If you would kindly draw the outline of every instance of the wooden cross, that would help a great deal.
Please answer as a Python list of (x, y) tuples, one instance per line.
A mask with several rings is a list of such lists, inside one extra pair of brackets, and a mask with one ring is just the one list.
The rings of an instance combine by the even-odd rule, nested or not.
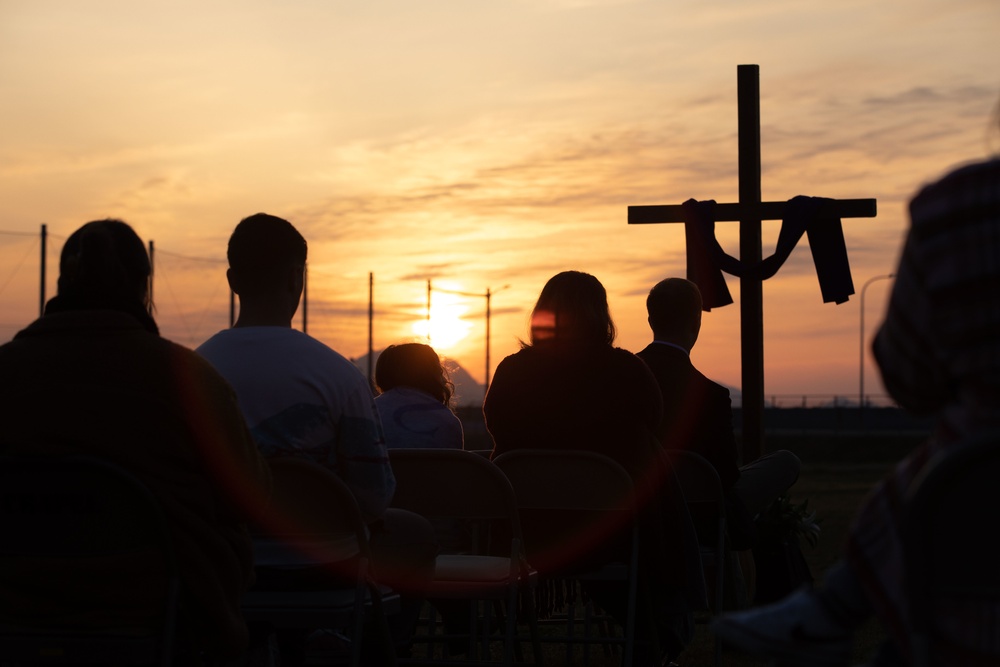
[[(781, 220), (784, 216), (786, 202), (761, 202), (761, 187), (759, 72), (759, 65), (739, 65), (738, 70), (738, 125), (739, 203), (716, 205), (716, 221), (740, 221), (740, 262), (747, 266), (759, 264), (762, 260), (761, 241), (761, 220)], [(763, 421), (764, 399), (762, 281), (759, 277), (740, 277), (742, 388), (742, 442), (744, 462), (754, 461), (763, 453)], [(628, 224), (645, 224), (685, 222), (682, 205), (628, 206)], [(822, 210), (824, 214), (837, 218), (862, 217), (876, 217), (876, 199), (849, 199), (845, 200), (829, 200)]]

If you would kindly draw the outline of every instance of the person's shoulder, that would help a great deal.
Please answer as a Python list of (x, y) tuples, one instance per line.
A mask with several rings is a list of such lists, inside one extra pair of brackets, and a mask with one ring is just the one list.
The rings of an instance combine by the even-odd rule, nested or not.
[(681, 350), (671, 345), (653, 341), (649, 343), (646, 347), (635, 354), (645, 361), (663, 361), (684, 360), (688, 359), (688, 355)]
[(174, 368), (183, 368), (188, 376), (186, 380), (195, 380), (210, 383), (215, 383), (228, 387), (228, 383), (209, 360), (201, 354), (200, 349), (194, 350), (164, 338), (159, 338), (153, 344), (162, 348), (169, 357)]
[(961, 164), (952, 169), (937, 182), (941, 185), (959, 183), (969, 181), (977, 181), (983, 179), (995, 179), (1000, 177), (1000, 157), (995, 157), (987, 160), (972, 162)]
[(398, 386), (381, 393), (376, 397), (376, 401), (387, 402), (425, 404), (434, 404), (445, 408), (445, 405), (426, 392), (413, 387), (403, 386)]
[(520, 349), (516, 352), (505, 357), (501, 361), (498, 365), (498, 369), (502, 367), (510, 368), (532, 363), (534, 357), (537, 357), (537, 351), (530, 347), (525, 347)]
[(647, 363), (637, 355), (625, 349), (616, 347), (609, 347), (608, 350), (609, 359), (613, 367), (618, 368), (620, 372), (632, 376), (647, 376), (651, 378), (655, 377)]
[(612, 346), (609, 349), (612, 356), (623, 361), (623, 363), (633, 363), (637, 360), (639, 360), (638, 356), (634, 353), (626, 349)]
[(656, 344), (651, 342), (639, 351), (635, 353), (639, 358), (644, 359), (652, 357), (655, 353)]
[(233, 331), (233, 329), (226, 329), (215, 333), (195, 348), (194, 351), (200, 355), (208, 356), (220, 349), (224, 349), (227, 345)]
[(656, 343), (651, 343), (635, 353), (619, 347), (610, 348), (616, 361), (625, 364), (634, 364), (638, 362), (647, 367), (650, 361), (657, 361), (663, 358), (663, 346)]
[(708, 377), (692, 364), (691, 367), (691, 376), (700, 384), (704, 387), (704, 391), (713, 393), (719, 399), (729, 399), (731, 394), (730, 390), (724, 385), (715, 381)]
[(348, 366), (356, 369), (351, 361), (323, 342), (302, 331), (288, 327), (274, 326), (252, 326), (222, 330), (210, 338), (197, 349), (199, 353), (234, 346), (253, 346), (261, 349), (270, 348), (293, 352), (310, 357), (318, 364)]
[(913, 198), (911, 202), (911, 207), (919, 207), (941, 197), (947, 197), (957, 192), (980, 189), (985, 189), (991, 192), (996, 192), (1000, 177), (1000, 158), (993, 158), (988, 160), (964, 163), (954, 167), (943, 176), (938, 179), (923, 186)]

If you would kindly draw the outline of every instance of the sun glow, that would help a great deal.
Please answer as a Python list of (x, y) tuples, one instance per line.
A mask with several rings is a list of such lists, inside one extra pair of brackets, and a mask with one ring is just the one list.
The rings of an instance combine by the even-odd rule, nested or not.
[[(430, 313), (429, 327), (430, 331), (430, 338), (428, 343), (438, 351), (451, 348), (455, 346), (468, 336), (474, 324), (464, 317), (470, 309), (459, 296), (440, 291), (434, 291)], [(412, 330), (415, 335), (427, 341), (428, 333), (428, 319), (422, 319), (413, 323)]]

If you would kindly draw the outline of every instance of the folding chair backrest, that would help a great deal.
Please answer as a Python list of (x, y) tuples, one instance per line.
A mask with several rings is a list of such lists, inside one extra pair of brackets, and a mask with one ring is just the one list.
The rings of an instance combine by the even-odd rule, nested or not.
[[(85, 457), (70, 457), (57, 459), (2, 457), (0, 461), (0, 488), (4, 501), (0, 506), (0, 528), (4, 537), (0, 544), (2, 556), (91, 557), (130, 551), (148, 547), (163, 551), (163, 557), (172, 563), (173, 555), (165, 519), (158, 503), (144, 486), (129, 473), (114, 464)], [(20, 540), (9, 538), (14, 535), (22, 536)]]
[[(435, 523), (439, 530), (460, 535), (457, 553), (442, 553), (436, 558), (434, 575), (427, 597), (469, 601), (468, 659), (473, 661), (489, 659), (489, 626), (493, 610), (503, 622), (503, 643), (500, 664), (510, 666), (520, 646), (516, 639), (517, 600), (520, 593), (529, 589), (537, 575), (524, 559), (522, 528), (513, 489), (504, 474), (483, 455), (469, 451), (440, 449), (389, 449), (390, 460), (396, 480), (396, 489), (392, 503), (394, 507), (420, 514)], [(528, 620), (538, 661), (537, 627), (532, 609)], [(426, 639), (432, 654), (437, 640), (432, 629)], [(486, 631), (482, 641), (477, 638), (481, 629)]]
[(395, 658), (386, 623), (386, 614), (399, 613), (400, 596), (387, 587), (377, 584), (377, 572), (373, 572), (367, 527), (352, 491), (340, 477), (312, 461), (289, 457), (270, 459), (273, 487), (270, 505), (257, 525), (252, 527), (258, 582), (244, 597), (243, 612), (248, 621), (282, 629), (344, 628), (349, 632), (350, 646), (349, 665), (361, 665), (362, 628), (366, 619), (373, 620), (380, 636), (386, 664), (394, 664)]
[(541, 573), (558, 572), (580, 560), (585, 568), (594, 565), (585, 555), (603, 546), (610, 537), (627, 533), (635, 514), (634, 482), (622, 466), (606, 456), (583, 450), (537, 450), (525, 449), (506, 452), (495, 458), (494, 463), (505, 474), (513, 487), (522, 516), (529, 559)]
[(270, 459), (273, 484), (272, 498), (266, 514), (253, 529), (258, 556), (268, 560), (273, 559), (260, 546), (267, 539), (273, 540), (275, 549), (280, 551), (288, 547), (303, 559), (302, 564), (321, 564), (342, 562), (360, 555), (370, 558), (366, 526), (354, 495), (345, 482), (334, 473), (311, 461), (289, 457)]
[(622, 466), (606, 456), (585, 450), (535, 450), (526, 449), (507, 452), (493, 460), (509, 479), (526, 483), (515, 486), (519, 507), (541, 509), (574, 509), (594, 511), (617, 510), (629, 510), (634, 502), (634, 483)]
[(930, 461), (910, 486), (902, 517), (902, 533), (906, 589), (912, 623), (916, 659), (926, 659), (934, 645), (935, 619), (946, 613), (942, 604), (965, 603), (984, 604), (991, 608), (992, 625), (979, 629), (995, 636), (997, 628), (996, 609), (1000, 608), (1000, 570), (997, 566), (997, 555), (1000, 550), (1000, 534), (997, 530), (996, 508), (1000, 503), (1000, 431), (976, 436), (971, 441), (944, 451)]
[[(624, 637), (585, 637), (584, 664), (588, 662), (590, 644), (623, 645), (622, 665), (631, 665), (634, 653), (638, 590), (639, 537), (634, 482), (625, 469), (610, 457), (584, 450), (524, 450), (505, 451), (493, 463), (505, 473), (514, 488), (522, 515), (528, 558), (542, 576), (578, 578), (620, 582), (626, 594), (626, 618), (623, 624)], [(567, 634), (554, 639), (566, 645), (568, 663), (574, 642), (571, 612), (567, 617)]]
[[(62, 652), (67, 662), (84, 659), (100, 661), (92, 651), (118, 653), (123, 664), (140, 653), (158, 654), (163, 662), (169, 660), (176, 621), (179, 574), (169, 529), (160, 505), (145, 486), (127, 471), (107, 461), (82, 456), (45, 458), (2, 456), (0, 460), (0, 613), (0, 655), (24, 657), (36, 644), (39, 650)], [(134, 639), (144, 635), (151, 640), (145, 644)]]
[(391, 449), (389, 453), (392, 467), (397, 479), (397, 485), (393, 500), (393, 506), (412, 511), (427, 517), (447, 517), (461, 519), (487, 519), (510, 520), (516, 533), (520, 532), (516, 501), (509, 481), (487, 458), (469, 451), (437, 449)]
[(667, 457), (671, 464), (683, 490), (686, 503), (703, 503), (716, 504), (723, 513), (725, 509), (724, 498), (724, 493), (719, 476), (713, 465), (706, 459), (697, 453), (685, 450), (666, 450)]

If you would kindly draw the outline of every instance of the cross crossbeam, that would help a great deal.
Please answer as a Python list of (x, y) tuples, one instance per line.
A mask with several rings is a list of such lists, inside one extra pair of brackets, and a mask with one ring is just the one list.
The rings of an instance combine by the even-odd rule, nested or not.
[[(787, 202), (762, 202), (756, 205), (745, 205), (741, 203), (717, 203), (714, 209), (716, 221), (738, 221), (749, 218), (761, 220), (783, 220)], [(628, 224), (651, 224), (684, 222), (683, 205), (645, 205), (628, 207)], [(848, 218), (875, 217), (877, 212), (876, 199), (842, 199), (829, 201), (818, 209), (818, 216), (830, 218)]]

